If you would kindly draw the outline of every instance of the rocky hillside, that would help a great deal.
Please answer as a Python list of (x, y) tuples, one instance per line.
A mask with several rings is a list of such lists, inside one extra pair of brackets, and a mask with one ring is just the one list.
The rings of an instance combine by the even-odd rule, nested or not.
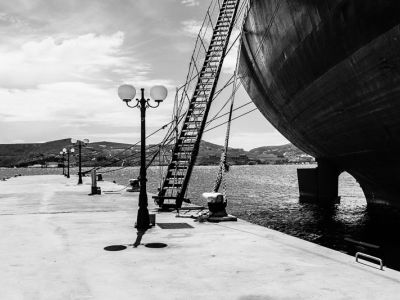
[(273, 146), (268, 146), (260, 147), (253, 149), (249, 151), (249, 155), (256, 158), (257, 157), (264, 154), (264, 155), (268, 153), (271, 154), (275, 155), (279, 157), (283, 157), (289, 155), (301, 155), (305, 153), (299, 149), (292, 144), (285, 144), (287, 145)]
[[(44, 165), (50, 162), (61, 164), (62, 160), (60, 152), (64, 148), (72, 146), (69, 138), (41, 143), (17, 144), (0, 144), (0, 167), (23, 167), (36, 164), (40, 164)], [(123, 163), (127, 165), (137, 164), (137, 160), (140, 152), (140, 145), (134, 146), (129, 144), (106, 142), (97, 142), (88, 144), (83, 151), (83, 165), (112, 165), (119, 166)], [(231, 164), (266, 163), (282, 163), (287, 162), (288, 157), (297, 157), (305, 154), (300, 150), (291, 144), (279, 146), (268, 146), (256, 148), (249, 151), (236, 148), (229, 148), (228, 161)], [(218, 164), (224, 147), (220, 145), (202, 141), (197, 162), (200, 165), (211, 165)], [(166, 149), (165, 153), (170, 153), (170, 149)]]

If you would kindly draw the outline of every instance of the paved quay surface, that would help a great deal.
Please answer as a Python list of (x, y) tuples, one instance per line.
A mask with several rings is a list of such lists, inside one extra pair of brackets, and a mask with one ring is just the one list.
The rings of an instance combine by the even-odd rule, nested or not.
[[(382, 271), (371, 265), (356, 263), (353, 257), (259, 226), (243, 221), (224, 223), (198, 223), (190, 219), (176, 218), (174, 213), (157, 213), (156, 218), (157, 223), (182, 222), (190, 224), (194, 228), (178, 229), (162, 229), (158, 226), (148, 230), (141, 243), (161, 242), (169, 245), (165, 248), (153, 249), (140, 245), (137, 249), (130, 246), (136, 239), (136, 231), (133, 226), (136, 215), (138, 194), (125, 192), (123, 187), (107, 182), (98, 182), (103, 191), (120, 191), (116, 193), (88, 196), (90, 189), (90, 178), (84, 178), (84, 185), (77, 186), (77, 177), (66, 178), (62, 176), (47, 175), (19, 177), (0, 182), (0, 299), (202, 299), (233, 299), (250, 300), (273, 299), (400, 299), (400, 273), (386, 268)], [(120, 251), (105, 251), (104, 248), (111, 245), (127, 245), (127, 249)], [(156, 208), (152, 204), (150, 210)]]

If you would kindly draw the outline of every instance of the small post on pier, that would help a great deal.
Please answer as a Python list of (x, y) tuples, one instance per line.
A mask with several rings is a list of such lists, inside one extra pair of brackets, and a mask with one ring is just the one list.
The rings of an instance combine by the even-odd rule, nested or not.
[(91, 187), (91, 194), (89, 195), (94, 195), (101, 194), (100, 187), (97, 187), (97, 182), (96, 169), (93, 169), (91, 172), (91, 178), (92, 182)]
[(78, 177), (78, 184), (82, 184), (83, 183), (82, 178), (82, 143), (80, 142), (78, 143), (79, 155), (79, 163), (78, 168), (79, 166)]

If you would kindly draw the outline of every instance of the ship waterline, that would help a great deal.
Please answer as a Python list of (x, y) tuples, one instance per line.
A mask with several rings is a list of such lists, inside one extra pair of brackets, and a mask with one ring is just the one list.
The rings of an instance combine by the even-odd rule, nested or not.
[[(400, 18), (398, 1), (347, 0), (343, 1), (299, 1), (252, 0), (249, 15), (243, 29), (245, 33), (241, 50), (241, 64), (242, 81), (253, 101), (268, 120), (288, 139), (299, 148), (316, 157), (320, 165), (311, 176), (307, 175), (305, 180), (312, 180), (326, 194), (310, 191), (315, 196), (321, 198), (326, 195), (332, 199), (337, 193), (337, 176), (345, 170), (356, 178), (360, 184), (369, 203), (382, 203), (400, 206), (400, 173), (400, 159), (397, 154), (400, 147), (400, 57)], [(309, 192), (306, 187), (301, 193)]]

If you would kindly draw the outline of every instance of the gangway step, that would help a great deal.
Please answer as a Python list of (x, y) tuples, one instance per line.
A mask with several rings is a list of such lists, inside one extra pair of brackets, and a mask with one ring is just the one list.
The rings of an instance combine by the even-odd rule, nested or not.
[(184, 170), (188, 167), (187, 166), (179, 165), (175, 165), (171, 166), (170, 164), (170, 168), (173, 169)]
[(176, 187), (174, 188), (180, 187), (183, 185), (181, 184), (177, 184), (165, 183), (163, 187), (164, 188), (165, 188)]
[(172, 171), (171, 173), (167, 174), (167, 180), (170, 179), (179, 178), (177, 179), (182, 179), (186, 176), (182, 175), (173, 175)]

